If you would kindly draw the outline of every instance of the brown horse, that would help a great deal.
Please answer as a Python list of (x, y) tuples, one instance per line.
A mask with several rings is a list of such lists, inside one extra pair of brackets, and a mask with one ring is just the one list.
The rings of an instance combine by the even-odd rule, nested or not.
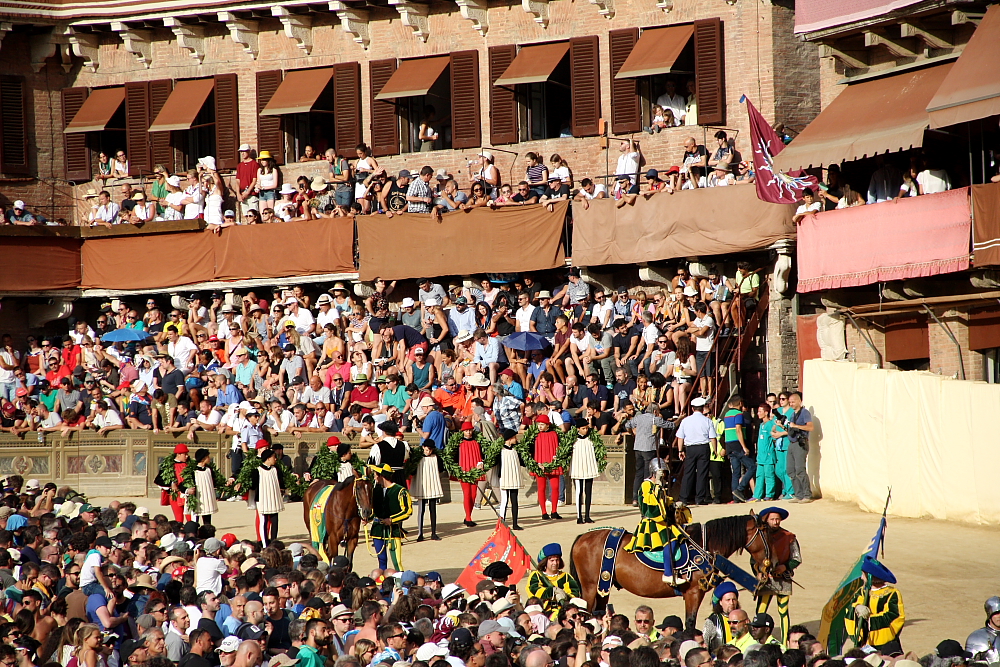
[[(683, 596), (685, 601), (686, 627), (690, 629), (695, 626), (698, 609), (706, 592), (699, 584), (706, 576), (697, 570), (690, 580), (675, 587), (662, 580), (662, 572), (650, 568), (639, 562), (636, 556), (623, 548), (629, 541), (632, 533), (626, 532), (620, 544), (614, 575), (614, 584), (642, 597), (659, 598)], [(763, 569), (771, 549), (754, 513), (747, 515), (729, 516), (708, 521), (704, 524), (689, 524), (685, 528), (693, 540), (708, 551), (727, 557), (738, 551), (748, 551), (759, 569)], [(576, 577), (582, 589), (583, 596), (592, 610), (595, 604), (604, 548), (610, 529), (598, 529), (579, 535), (574, 542), (571, 551), (571, 574)]]
[(373, 495), (373, 484), (370, 479), (355, 471), (354, 480), (347, 480), (341, 484), (328, 480), (315, 480), (308, 488), (303, 499), (304, 519), (307, 530), (312, 538), (310, 514), (314, 499), (324, 487), (332, 485), (339, 487), (330, 493), (325, 504), (324, 517), (327, 532), (324, 548), (331, 561), (338, 553), (341, 542), (346, 541), (346, 557), (353, 562), (353, 555), (357, 545), (361, 522), (371, 522), (373, 515), (372, 499)]

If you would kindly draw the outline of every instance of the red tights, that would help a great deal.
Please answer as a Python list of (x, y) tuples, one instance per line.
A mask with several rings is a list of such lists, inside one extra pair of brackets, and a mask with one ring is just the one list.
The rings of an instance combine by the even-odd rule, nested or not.
[(463, 501), (465, 512), (465, 521), (471, 521), (472, 517), (472, 512), (475, 502), (477, 491), (477, 484), (473, 483), (461, 482), (461, 486), (463, 494)]
[(546, 488), (546, 482), (548, 482), (552, 509), (552, 513), (557, 513), (559, 492), (559, 476), (539, 476), (537, 479), (537, 491), (539, 503), (542, 514), (546, 514), (546, 499), (545, 494)]

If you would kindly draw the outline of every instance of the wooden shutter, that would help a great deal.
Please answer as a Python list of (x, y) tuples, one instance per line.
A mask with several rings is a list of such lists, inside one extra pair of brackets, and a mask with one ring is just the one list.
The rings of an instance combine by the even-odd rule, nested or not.
[(452, 149), (477, 148), (481, 146), (481, 128), (480, 95), (478, 60), (478, 51), (473, 50), (453, 53), (451, 57), (452, 135)]
[(518, 139), (518, 106), (516, 93), (513, 87), (499, 87), (494, 85), (516, 56), (516, 45), (506, 45), (488, 48), (490, 88), (490, 140), (493, 145), (516, 143)]
[(371, 146), (374, 156), (380, 156), (393, 155), (399, 153), (399, 123), (395, 103), (391, 100), (376, 100), (375, 98), (395, 71), (397, 67), (396, 59), (369, 61), (371, 117)]
[(335, 117), (335, 143), (337, 151), (346, 156), (353, 156), (356, 146), (363, 142), (362, 129), (361, 98), (361, 81), (360, 64), (356, 62), (334, 65), (333, 86)]
[(126, 122), (126, 140), (130, 171), (130, 175), (148, 175), (152, 173), (153, 167), (148, 129), (151, 123), (150, 113), (149, 82), (126, 82), (125, 87)]
[[(174, 159), (170, 133), (171, 132), (153, 132), (149, 133), (151, 165), (161, 164), (172, 174), (174, 170)], [(150, 124), (155, 119), (172, 92), (173, 83), (170, 79), (151, 81), (149, 85), (149, 98), (150, 102), (149, 111)]]
[[(64, 158), (66, 178), (69, 181), (87, 181), (92, 178), (90, 153), (87, 143), (87, 133), (82, 133), (63, 134), (64, 140)], [(88, 97), (89, 89), (85, 87), (62, 89), (62, 110), (63, 128), (67, 127)]]
[(257, 144), (258, 151), (265, 150), (269, 151), (276, 162), (280, 164), (284, 162), (284, 139), (281, 116), (263, 116), (259, 115), (274, 95), (283, 78), (282, 70), (256, 72), (257, 106), (258, 115), (257, 124), (258, 135)]
[(991, 349), (1000, 347), (1000, 310), (987, 310), (985, 311), (969, 312), (969, 349), (978, 351)]
[(638, 40), (639, 34), (638, 27), (609, 31), (610, 46), (611, 84), (611, 115), (612, 133), (619, 135), (641, 131), (640, 104), (636, 78), (614, 79), (618, 72), (630, 54)]
[(599, 59), (598, 37), (592, 36), (575, 38), (570, 40), (571, 91), (572, 107), (572, 116), (571, 129), (574, 137), (595, 136), (600, 133), (600, 114)]
[(695, 65), (696, 93), (699, 125), (721, 125), (725, 124), (726, 106), (724, 79), (724, 52), (721, 19), (715, 18), (694, 21)]
[(918, 314), (886, 322), (885, 330), (885, 360), (891, 362), (930, 358), (930, 354), (928, 320), (926, 315)]
[(241, 143), (239, 129), (239, 105), (237, 75), (234, 73), (215, 75), (214, 93), (215, 105), (216, 156), (218, 169), (223, 170), (235, 169), (239, 162), (238, 147)]
[(24, 174), (29, 172), (29, 163), (27, 145), (27, 115), (25, 83), (21, 77), (11, 76), (0, 76), (0, 172), (8, 174)]

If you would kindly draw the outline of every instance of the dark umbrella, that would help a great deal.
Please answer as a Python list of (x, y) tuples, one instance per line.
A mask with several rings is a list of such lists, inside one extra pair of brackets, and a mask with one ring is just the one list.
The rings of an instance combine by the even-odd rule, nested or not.
[(547, 339), (542, 335), (532, 332), (517, 332), (506, 337), (503, 341), (503, 345), (508, 348), (522, 351), (541, 350), (549, 347), (550, 345)]
[(100, 339), (104, 342), (121, 342), (144, 341), (152, 338), (152, 335), (142, 330), (127, 328), (120, 328), (104, 334)]

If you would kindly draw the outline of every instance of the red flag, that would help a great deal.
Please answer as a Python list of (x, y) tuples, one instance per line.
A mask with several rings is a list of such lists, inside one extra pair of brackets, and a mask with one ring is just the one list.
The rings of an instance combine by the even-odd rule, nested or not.
[(498, 519), (496, 527), (484, 544), (478, 551), (455, 582), (467, 591), (473, 591), (478, 582), (486, 578), (483, 574), (483, 570), (492, 563), (501, 561), (505, 562), (513, 570), (513, 574), (508, 578), (508, 584), (513, 585), (519, 582), (532, 567), (529, 555), (508, 526)]
[(800, 200), (802, 191), (806, 188), (817, 188), (817, 178), (798, 172), (792, 175), (781, 172), (774, 167), (773, 158), (781, 152), (785, 145), (779, 136), (745, 95), (741, 100), (745, 102), (748, 109), (756, 189), (759, 199), (770, 203), (793, 204)]

